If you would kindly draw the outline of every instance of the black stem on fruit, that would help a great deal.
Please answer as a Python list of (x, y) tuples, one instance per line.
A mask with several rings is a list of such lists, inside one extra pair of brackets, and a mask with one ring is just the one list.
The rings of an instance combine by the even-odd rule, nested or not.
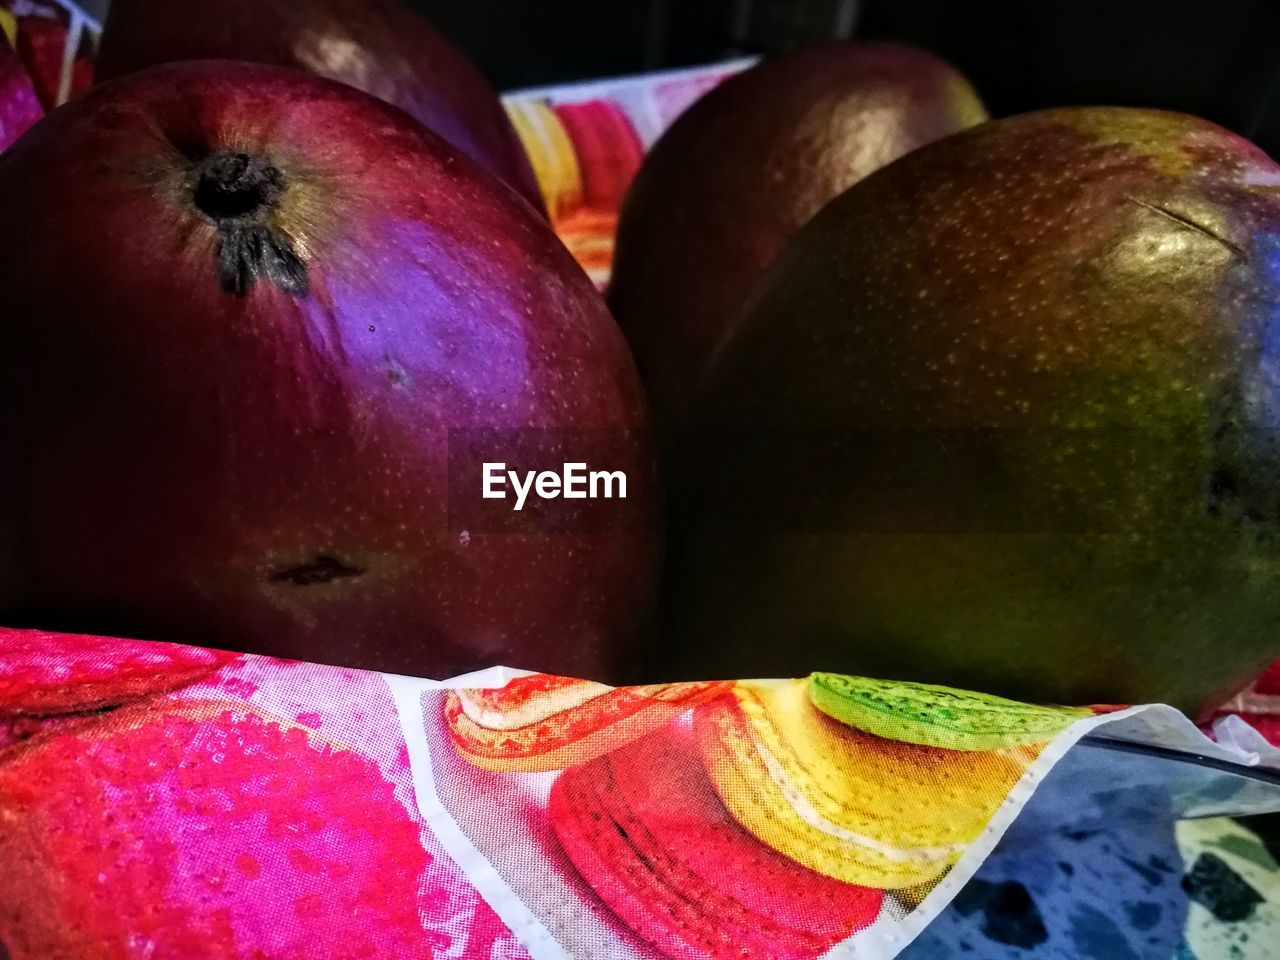
[(216, 257), (221, 288), (226, 292), (241, 297), (247, 295), (259, 277), (265, 276), (287, 295), (304, 296), (308, 293), (307, 267), (295, 251), (289, 237), (271, 223), (271, 219), (287, 188), (286, 175), (266, 158), (249, 154), (220, 151), (203, 158), (194, 171), (193, 198), (196, 208), (216, 224), (218, 231)]
[(277, 206), (285, 188), (285, 178), (281, 171), (264, 158), (241, 153), (217, 152), (206, 157), (198, 167), (195, 194), (196, 207), (216, 221), (250, 218), (260, 223), (269, 212)]

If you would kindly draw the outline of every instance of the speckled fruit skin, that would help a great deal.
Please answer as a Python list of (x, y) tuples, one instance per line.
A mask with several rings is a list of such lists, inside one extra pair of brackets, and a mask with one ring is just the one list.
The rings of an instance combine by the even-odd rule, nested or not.
[(708, 456), (683, 473), (683, 517), (700, 529), (679, 547), (686, 616), (680, 676), (796, 675), (816, 669), (952, 685), (1023, 699), (1077, 704), (1165, 701), (1194, 712), (1219, 702), (1259, 672), (1280, 649), (1280, 447), (1280, 168), (1249, 143), (1204, 121), (1164, 112), (1085, 108), (1048, 111), (994, 122), (922, 149), (860, 183), (826, 208), (781, 255), (752, 311), (716, 357), (702, 402)]
[(102, 81), (164, 63), (204, 59), (240, 60), (305, 70), (349, 85), (400, 107), (516, 190), (540, 211), (544, 209), (532, 168), (494, 90), (475, 65), (421, 17), (394, 0), (222, 0), (207, 4), (176, 3), (171, 0), (113, 0), (105, 24), (95, 74)]
[[(534, 211), (402, 112), (337, 83), (273, 67), (207, 62), (160, 67), (106, 84), (48, 118), (0, 160), (0, 227), (24, 238), (0, 259), (6, 311), (0, 329), (0, 415), (7, 480), (19, 488), (7, 505), (17, 525), (30, 624), (171, 640), (426, 676), (447, 676), (500, 662), (608, 681), (626, 678), (633, 651), (627, 640), (649, 605), (659, 551), (657, 496), (644, 400), (625, 342), (589, 281)], [(503, 533), (451, 529), (447, 488), (450, 431), (466, 428), (599, 429), (619, 438), (615, 468), (628, 473), (631, 525), (555, 532), (536, 526)], [(290, 293), (263, 275), (240, 297), (221, 288), (216, 253), (220, 227), (193, 204), (192, 172), (210, 153), (230, 148), (263, 157), (277, 165), (286, 185), (265, 226), (274, 244), (290, 245), (306, 270), (306, 291)]]
[(889, 43), (845, 42), (818, 46), (765, 62), (726, 81), (683, 113), (649, 154), (628, 194), (619, 225), (610, 304), (631, 343), (660, 423), (680, 424), (711, 353), (738, 316), (750, 292), (787, 240), (833, 197), (877, 169), (920, 146), (987, 119), (983, 107), (967, 81), (951, 67), (924, 51)]
[(253, 960), (356, 960), (368, 957), (408, 960), (430, 954), (420, 916), (420, 881), (430, 861), (415, 822), (375, 763), (355, 752), (313, 741), (311, 732), (229, 704), (191, 702), (132, 708), (52, 731), (0, 754), (0, 938), (12, 960)]

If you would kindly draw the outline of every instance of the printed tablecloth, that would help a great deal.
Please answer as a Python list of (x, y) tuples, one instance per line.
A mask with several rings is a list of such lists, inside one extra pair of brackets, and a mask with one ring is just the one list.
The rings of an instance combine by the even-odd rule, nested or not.
[[(172, 645), (0, 629), (0, 939), (12, 960), (256, 958), (756, 958), (1005, 956), (972, 944), (1017, 948), (1016, 956), (1128, 957), (1087, 951), (1087, 943), (1140, 940), (1132, 956), (1218, 957), (1195, 951), (1218, 935), (1274, 944), (1280, 906), (1275, 861), (1254, 836), (1226, 822), (1201, 833), (1178, 820), (1280, 810), (1280, 753), (1234, 718), (1218, 721), (1231, 745), (1219, 744), (1168, 707), (1037, 707), (944, 688), (818, 674), (799, 680), (685, 683), (627, 689), (500, 668), (446, 683)], [(1159, 749), (1200, 756), (1194, 764), (1160, 755)]]

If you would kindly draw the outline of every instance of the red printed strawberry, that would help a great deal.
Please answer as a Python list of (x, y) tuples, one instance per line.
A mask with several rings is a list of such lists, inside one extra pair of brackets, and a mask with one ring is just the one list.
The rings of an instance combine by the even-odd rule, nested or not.
[(33, 8), (33, 13), (18, 17), (18, 38), (17, 49), (26, 65), (41, 101), (47, 110), (57, 105), (63, 65), (69, 33), (64, 14), (51, 4)]
[(13, 960), (258, 960), (268, 958), (418, 960), (431, 954), (420, 920), (421, 880), (430, 859), (420, 841), (418, 825), (372, 759), (320, 742), (310, 731), (225, 703), (187, 702), (127, 709), (44, 733), (9, 752), (0, 767), (0, 936)]
[(552, 788), (549, 811), (554, 829), (568, 857), (585, 880), (624, 923), (672, 960), (797, 960), (819, 956), (877, 918), (883, 892), (831, 879), (808, 869), (764, 846), (736, 823), (719, 801), (699, 758), (682, 731), (673, 727), (564, 773)]
[(1252, 726), (1273, 746), (1280, 747), (1280, 714), (1255, 714), (1244, 716), (1243, 719)]
[(684, 683), (615, 688), (588, 681), (532, 674), (512, 681), (500, 690), (452, 690), (445, 699), (445, 716), (453, 743), (461, 756), (478, 767), (498, 771), (548, 771), (584, 763), (641, 736), (662, 728), (690, 707), (726, 691), (730, 685), (723, 682)]
[(582, 179), (584, 200), (591, 208), (616, 214), (644, 156), (644, 150), (630, 121), (617, 105), (608, 101), (597, 101), (556, 105), (555, 112), (573, 143)]
[(144, 696), (175, 690), (207, 675), (238, 658), (238, 654), (183, 645), (0, 628), (0, 713), (44, 715), (66, 714), (116, 706)]
[(0, 152), (6, 148), (41, 117), (43, 112), (30, 78), (15, 51), (9, 45), (4, 35), (0, 32)]
[(1275, 695), (1280, 695), (1280, 660), (1278, 660), (1254, 683), (1254, 690), (1257, 694), (1270, 696)]

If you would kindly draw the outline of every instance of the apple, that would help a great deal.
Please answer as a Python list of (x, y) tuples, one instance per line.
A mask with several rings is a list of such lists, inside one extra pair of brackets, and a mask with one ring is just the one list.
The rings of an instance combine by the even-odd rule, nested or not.
[[(46, 118), (0, 161), (0, 233), (20, 239), (0, 262), (6, 309), (0, 329), (0, 441), (5, 457), (10, 554), (18, 595), (0, 619), (48, 628), (168, 640), (437, 677), (500, 663), (608, 681), (625, 680), (634, 661), (633, 633), (649, 607), (660, 549), (658, 495), (644, 399), (626, 344), (594, 287), (538, 215), (485, 172), (401, 111), (337, 82), (278, 67), (207, 61), (161, 66), (102, 85)], [(533, 470), (577, 462), (627, 475), (627, 499), (545, 501), (516, 514), (508, 501), (481, 501), (481, 459)]]
[(297, 68), (343, 82), (402, 108), (494, 175), (506, 181), (541, 212), (543, 205), (531, 165), (495, 92), (473, 63), (421, 17), (394, 0), (220, 0), (210, 3), (176, 3), (171, 0), (113, 0), (104, 26), (96, 74), (101, 81), (163, 63), (202, 59), (230, 59)]

